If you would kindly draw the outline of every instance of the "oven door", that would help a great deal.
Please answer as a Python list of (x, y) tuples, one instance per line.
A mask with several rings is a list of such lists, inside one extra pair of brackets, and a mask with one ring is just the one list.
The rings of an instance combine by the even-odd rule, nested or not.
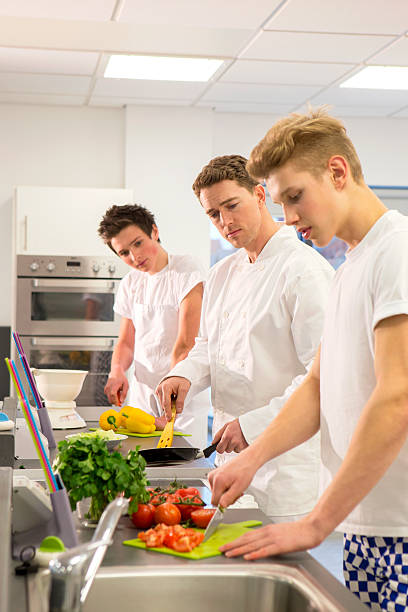
[[(88, 370), (82, 390), (76, 400), (77, 406), (111, 406), (105, 395), (104, 390), (110, 369), (111, 359), (115, 341), (115, 338), (47, 337), (34, 337), (20, 336), (30, 367), (49, 369)], [(22, 364), (18, 363), (19, 370)], [(20, 361), (17, 357), (16, 363)]]
[(114, 297), (120, 281), (93, 279), (17, 278), (16, 328), (20, 335), (113, 336), (117, 336), (119, 331), (120, 319), (113, 311)]

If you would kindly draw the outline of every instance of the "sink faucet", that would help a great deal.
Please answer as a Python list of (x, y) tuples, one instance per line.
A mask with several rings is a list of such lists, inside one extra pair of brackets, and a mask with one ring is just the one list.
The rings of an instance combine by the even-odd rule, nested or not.
[(104, 510), (91, 541), (68, 550), (49, 563), (51, 579), (51, 586), (49, 602), (49, 612), (80, 612), (82, 606), (92, 585), (93, 581), (105, 555), (107, 548), (112, 542), (113, 535), (120, 517), (128, 510), (129, 500), (123, 497), (117, 497)]

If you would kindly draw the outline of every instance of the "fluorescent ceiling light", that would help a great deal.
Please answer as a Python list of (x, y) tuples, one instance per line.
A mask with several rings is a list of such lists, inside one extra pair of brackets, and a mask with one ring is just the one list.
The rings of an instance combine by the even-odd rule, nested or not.
[(223, 62), (223, 60), (216, 59), (194, 58), (171, 57), (122, 55), (111, 55), (104, 74), (105, 78), (121, 78), (151, 80), (178, 81), (191, 81), (206, 82), (213, 75)]
[(389, 89), (400, 90), (408, 90), (408, 67), (386, 66), (368, 66), (342, 83), (339, 87), (352, 88)]

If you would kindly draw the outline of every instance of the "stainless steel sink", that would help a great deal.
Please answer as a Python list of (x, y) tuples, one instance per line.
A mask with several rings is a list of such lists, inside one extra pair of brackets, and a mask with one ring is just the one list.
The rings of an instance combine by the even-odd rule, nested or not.
[[(168, 612), (226, 612), (230, 611), (239, 612), (318, 612), (347, 612), (344, 608), (332, 600), (326, 592), (322, 591), (309, 575), (300, 568), (275, 564), (254, 564), (249, 566), (237, 565), (182, 567), (173, 568), (157, 566), (153, 569), (121, 567), (102, 567), (98, 573), (83, 608), (83, 612), (97, 612), (119, 608), (123, 612), (166, 610)], [(42, 592), (42, 599), (46, 598), (46, 574), (36, 577), (37, 586)], [(38, 608), (38, 597), (29, 597), (33, 603), (37, 599), (37, 605), (31, 608), (29, 612), (37, 612), (44, 610), (44, 604)], [(31, 588), (31, 596), (35, 594)]]

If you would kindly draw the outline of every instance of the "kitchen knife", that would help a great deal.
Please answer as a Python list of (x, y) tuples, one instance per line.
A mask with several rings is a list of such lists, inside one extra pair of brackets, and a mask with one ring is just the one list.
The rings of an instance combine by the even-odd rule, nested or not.
[(157, 445), (157, 448), (162, 448), (171, 447), (173, 439), (174, 423), (176, 415), (176, 408), (175, 399), (172, 398), (171, 402), (172, 418), (165, 426), (162, 433)]
[(222, 521), (224, 517), (225, 508), (219, 504), (205, 531), (204, 536), (203, 542), (206, 542), (215, 532)]

